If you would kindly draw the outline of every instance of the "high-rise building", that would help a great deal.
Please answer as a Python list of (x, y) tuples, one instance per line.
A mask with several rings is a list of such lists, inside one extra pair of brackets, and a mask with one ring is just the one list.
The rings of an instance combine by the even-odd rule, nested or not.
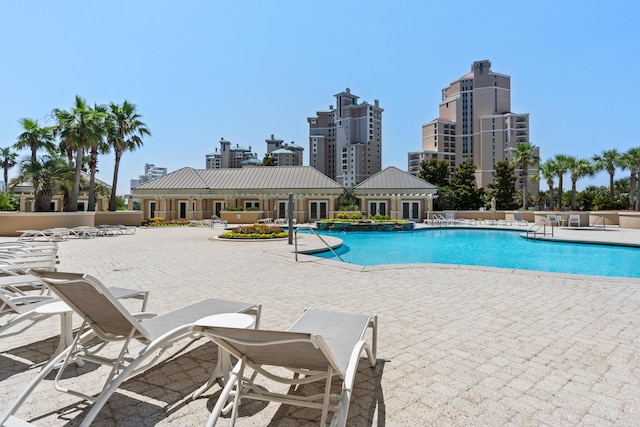
[(255, 165), (256, 155), (251, 150), (251, 145), (248, 148), (239, 146), (239, 144), (232, 146), (231, 142), (222, 138), (219, 140), (220, 146), (219, 151), (217, 147), (214, 153), (206, 154), (206, 169), (237, 168), (241, 168), (246, 165)]
[[(513, 150), (522, 142), (529, 142), (529, 113), (516, 114), (511, 111), (511, 95), (510, 76), (493, 72), (489, 60), (473, 62), (470, 71), (443, 89), (438, 118), (422, 125), (422, 151), (408, 153), (408, 169), (410, 173), (418, 175), (421, 161), (428, 161), (433, 158), (447, 161), (453, 170), (468, 159), (472, 159), (476, 168), (476, 183), (478, 187), (485, 187), (493, 181), (493, 173), (497, 162), (511, 159)], [(526, 185), (530, 193), (539, 192), (539, 182), (531, 181)], [(525, 184), (520, 170), (519, 189)], [(533, 167), (529, 172), (529, 176), (536, 174)]]
[(144, 175), (139, 175), (138, 179), (130, 179), (130, 187), (133, 188), (143, 183), (167, 174), (167, 168), (162, 167), (158, 167), (153, 164), (145, 164)]
[(284, 142), (282, 139), (278, 139), (272, 134), (270, 138), (264, 141), (267, 143), (267, 153), (273, 156), (276, 166), (303, 166), (303, 154), (304, 148), (298, 145), (293, 142), (289, 143)]
[(315, 117), (308, 117), (309, 129), (309, 164), (340, 184), (346, 187), (352, 187), (379, 172), (382, 165), (382, 114), (383, 110), (379, 105), (379, 101), (375, 100), (373, 105), (366, 102), (358, 103), (359, 96), (352, 95), (349, 88), (335, 95), (336, 101), (336, 107), (330, 106), (328, 111), (317, 111)]

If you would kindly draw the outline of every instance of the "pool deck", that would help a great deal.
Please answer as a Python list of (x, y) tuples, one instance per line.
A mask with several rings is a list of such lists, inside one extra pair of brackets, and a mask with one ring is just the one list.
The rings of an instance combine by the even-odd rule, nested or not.
[[(492, 426), (637, 425), (640, 412), (640, 279), (582, 276), (454, 265), (400, 265), (361, 267), (300, 254), (298, 263), (286, 241), (237, 242), (214, 239), (222, 228), (139, 228), (134, 235), (59, 242), (60, 271), (86, 272), (108, 285), (150, 290), (149, 311), (163, 313), (206, 297), (263, 303), (262, 328), (286, 329), (306, 307), (356, 313), (379, 314), (378, 363), (374, 370), (361, 362), (349, 410), (349, 426), (394, 426), (415, 425), (448, 426), (488, 425)], [(177, 345), (150, 370), (125, 382), (103, 409), (94, 425), (169, 425), (188, 426), (205, 424), (219, 389), (215, 387), (193, 402), (187, 396), (207, 379), (216, 362), (215, 346), (203, 339), (190, 345)], [(0, 338), (0, 412), (5, 412), (57, 346), (60, 321), (50, 317), (17, 336)], [(48, 379), (17, 414), (42, 426), (78, 425), (88, 405), (71, 396), (56, 392)], [(267, 405), (244, 405), (236, 426), (291, 426), (319, 424), (319, 412), (272, 403)], [(604, 231), (555, 228), (554, 237), (569, 240), (608, 241), (640, 245), (640, 230), (615, 229)], [(98, 371), (89, 366), (67, 380), (72, 384), (91, 384)], [(316, 246), (315, 236), (301, 236), (300, 249)]]

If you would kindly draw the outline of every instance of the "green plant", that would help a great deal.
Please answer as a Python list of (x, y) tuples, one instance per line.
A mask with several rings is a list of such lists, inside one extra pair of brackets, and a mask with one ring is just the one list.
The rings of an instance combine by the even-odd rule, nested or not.
[(339, 212), (340, 211), (359, 211), (360, 209), (358, 205), (356, 204), (343, 204), (338, 207)]
[(265, 239), (284, 238), (288, 236), (288, 232), (283, 230), (282, 228), (278, 226), (257, 223), (250, 225), (236, 227), (229, 231), (223, 233), (218, 237), (228, 239)]
[(383, 215), (378, 214), (368, 217), (373, 221), (389, 221), (392, 219), (387, 215)]
[(0, 211), (11, 211), (16, 210), (19, 203), (17, 198), (12, 197), (9, 192), (0, 191)]

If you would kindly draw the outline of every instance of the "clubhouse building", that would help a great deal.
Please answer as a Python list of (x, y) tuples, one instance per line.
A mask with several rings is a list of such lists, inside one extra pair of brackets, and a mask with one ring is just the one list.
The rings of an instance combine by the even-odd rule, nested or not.
[[(293, 198), (293, 216), (298, 223), (309, 222), (334, 217), (337, 211), (339, 198), (348, 190), (311, 166), (276, 166), (233, 169), (195, 169), (187, 167), (133, 187), (130, 199), (140, 199), (143, 219), (154, 218), (196, 220), (208, 219), (215, 215), (232, 223), (247, 223), (269, 219), (288, 219), (290, 194)], [(388, 167), (353, 187), (353, 193), (359, 201), (361, 211), (366, 215), (383, 214), (395, 219), (422, 220), (433, 210), (432, 201), (436, 196), (437, 187), (394, 167)]]

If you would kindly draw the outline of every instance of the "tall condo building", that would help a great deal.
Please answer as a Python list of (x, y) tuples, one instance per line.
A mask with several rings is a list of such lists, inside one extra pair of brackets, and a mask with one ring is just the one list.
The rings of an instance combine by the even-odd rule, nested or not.
[(155, 166), (154, 164), (150, 164), (146, 163), (144, 169), (144, 175), (139, 175), (137, 179), (130, 179), (130, 185), (131, 189), (141, 184), (152, 180), (159, 177), (163, 176), (167, 174), (167, 168), (163, 167)]
[(219, 152), (217, 147), (214, 153), (207, 154), (205, 155), (206, 169), (240, 168), (261, 163), (256, 157), (256, 154), (251, 151), (251, 146), (247, 147), (243, 147), (238, 144), (234, 146), (229, 141), (222, 138), (219, 140), (220, 145)]
[[(510, 76), (493, 72), (489, 60), (473, 62), (470, 71), (443, 89), (438, 118), (422, 125), (422, 151), (408, 153), (408, 171), (416, 176), (419, 172), (421, 160), (428, 161), (433, 158), (444, 160), (449, 163), (452, 171), (460, 164), (471, 158), (476, 166), (476, 183), (478, 187), (485, 187), (493, 181), (493, 173), (497, 162), (511, 159), (513, 150), (520, 142), (529, 142), (529, 113), (511, 113), (511, 97)], [(530, 193), (539, 192), (539, 183), (531, 181), (526, 184)], [(521, 171), (519, 171), (520, 177), (517, 187), (522, 188), (524, 184)], [(535, 168), (530, 168), (529, 176), (535, 175)]]
[(267, 143), (267, 151), (274, 159), (276, 166), (303, 166), (303, 154), (304, 148), (294, 143), (296, 142), (286, 143), (281, 139), (277, 139), (272, 133), (271, 138), (264, 141)]
[(345, 187), (352, 187), (379, 172), (382, 165), (382, 114), (383, 110), (379, 105), (379, 101), (375, 100), (373, 105), (366, 102), (358, 103), (359, 97), (352, 94), (347, 87), (346, 90), (335, 95), (336, 101), (336, 107), (330, 106), (328, 111), (318, 111), (315, 117), (308, 117), (309, 129), (309, 165), (318, 170)]

